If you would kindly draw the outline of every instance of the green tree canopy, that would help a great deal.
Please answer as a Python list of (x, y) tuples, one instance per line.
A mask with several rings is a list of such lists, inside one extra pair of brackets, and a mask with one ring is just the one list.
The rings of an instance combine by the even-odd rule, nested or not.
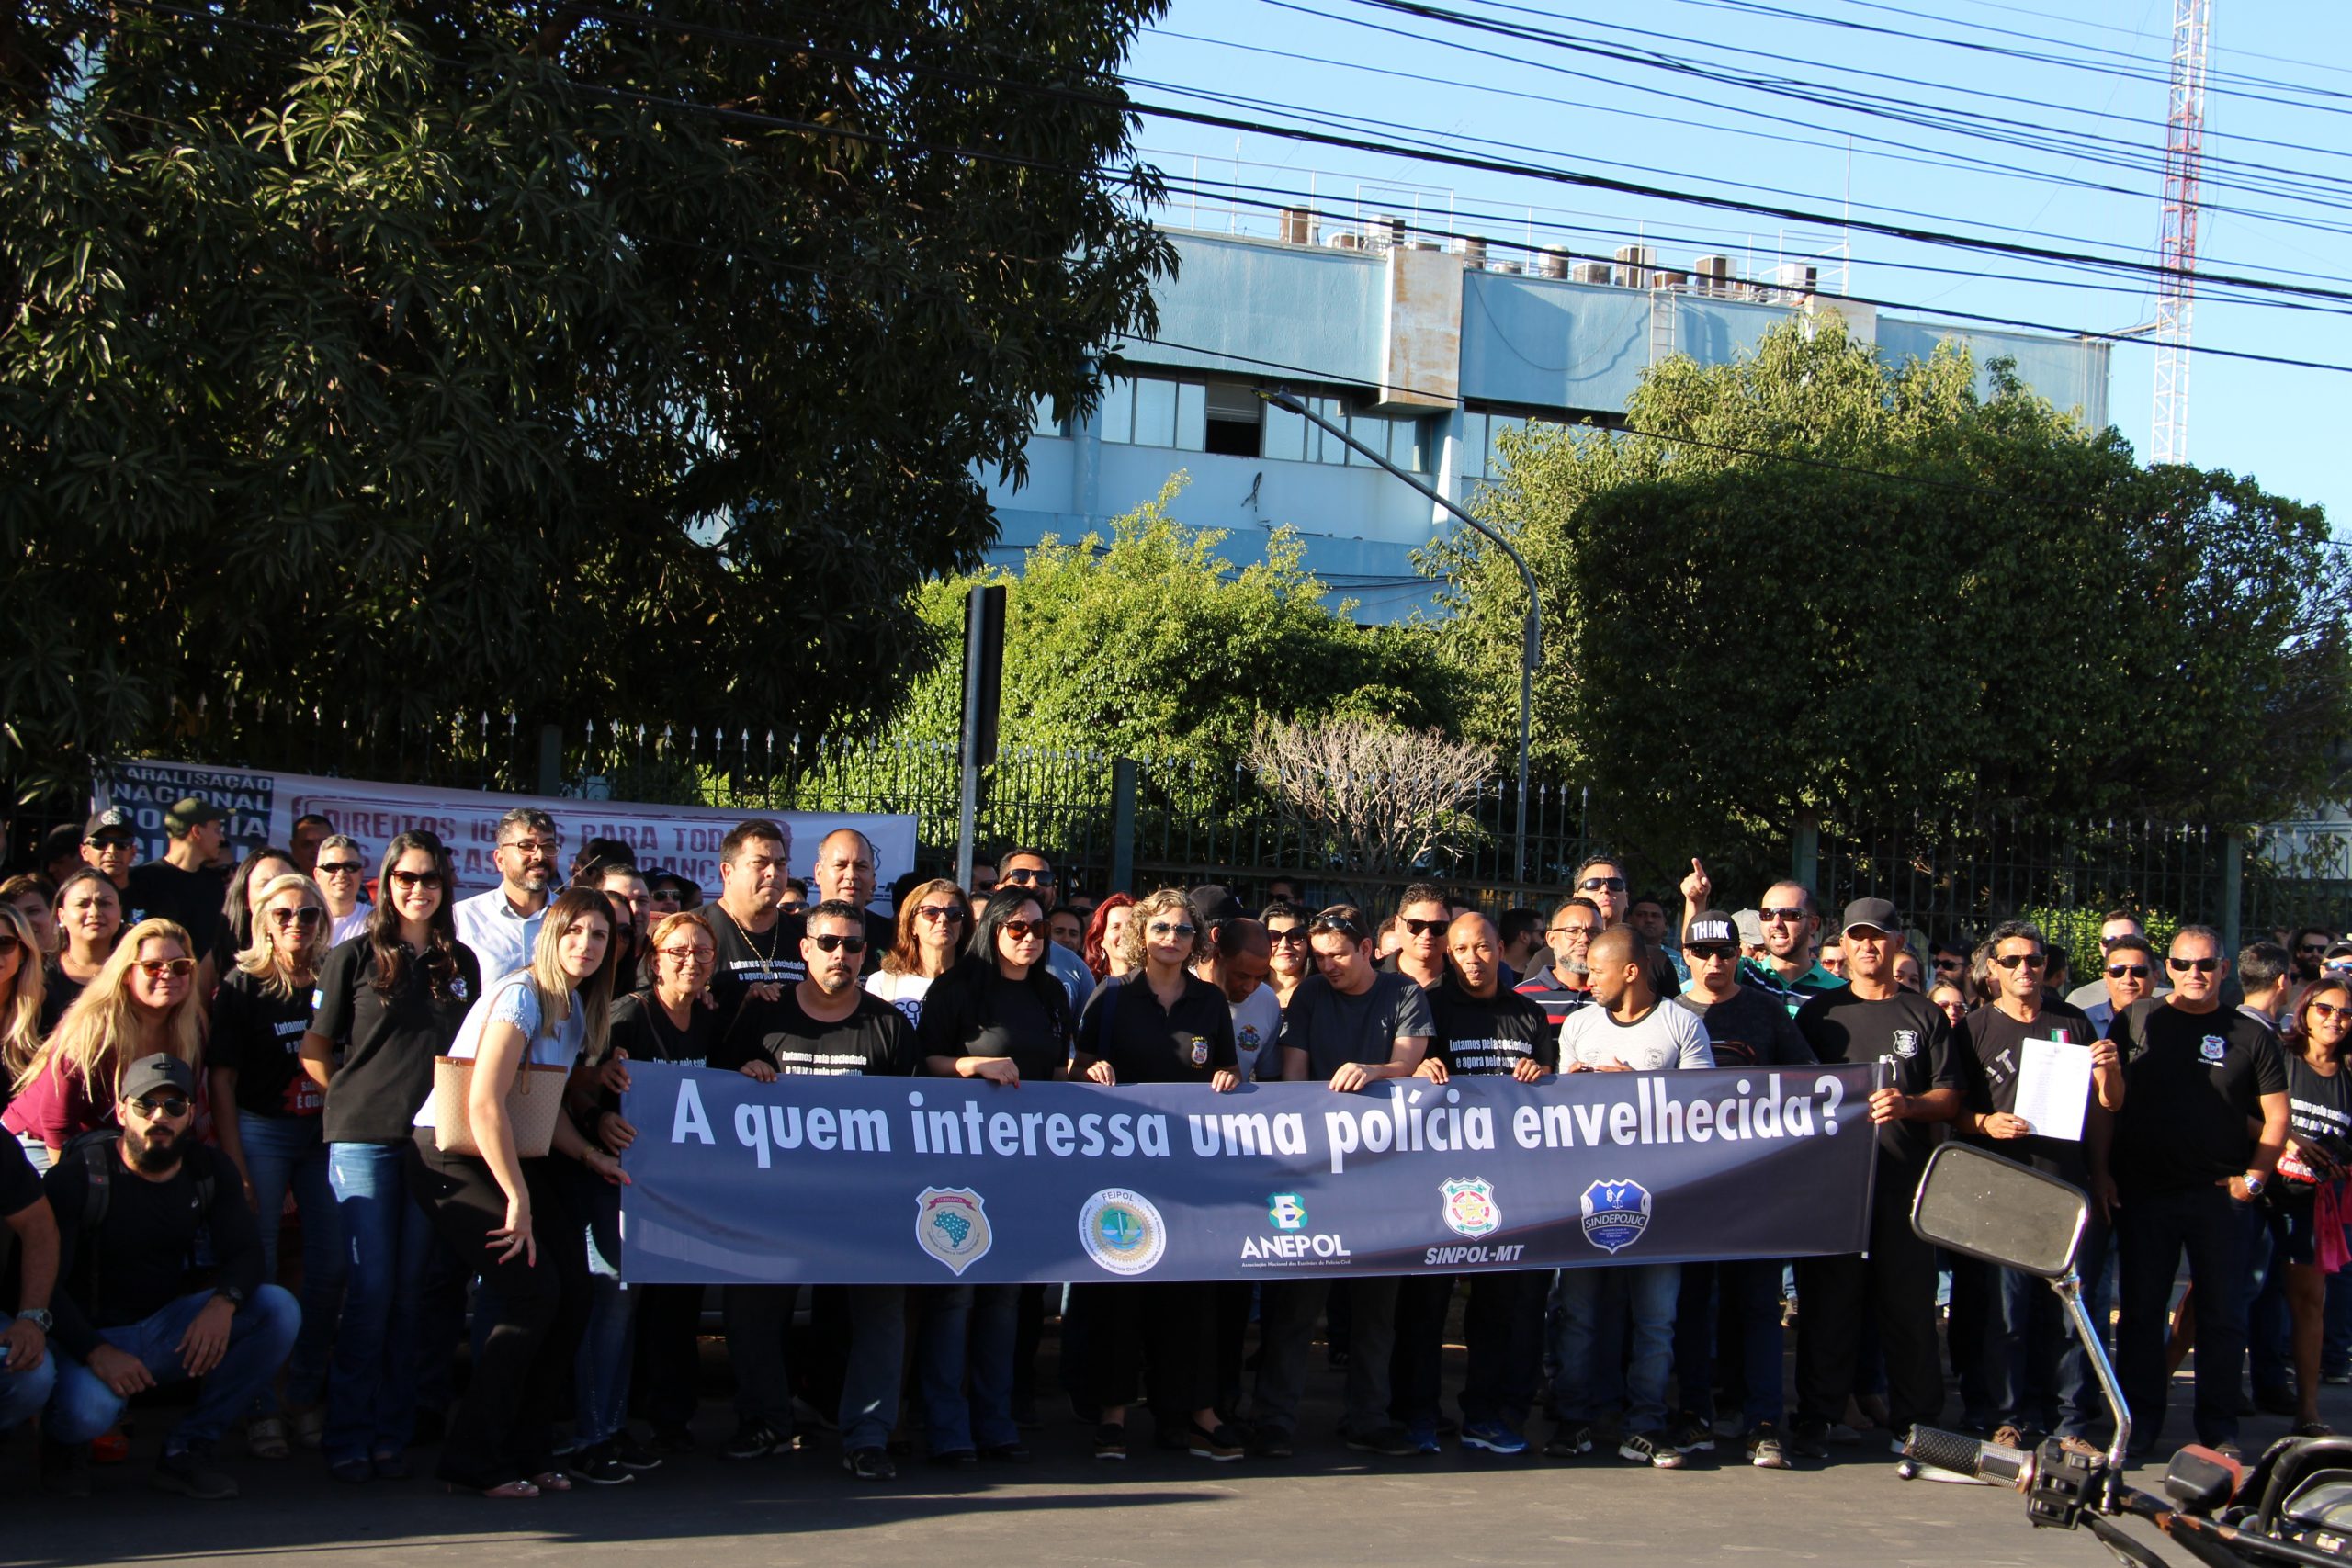
[[(936, 581), (920, 592), (921, 615), (941, 639), (957, 635), (970, 587), (998, 581), (1008, 587), (1001, 725), (1002, 743), (1092, 749), (1123, 755), (1182, 755), (1227, 767), (1245, 757), (1258, 716), (1374, 718), (1417, 728), (1443, 723), (1459, 695), (1424, 633), (1411, 627), (1360, 627), (1323, 604), (1324, 586), (1303, 568), (1303, 544), (1289, 528), (1272, 531), (1264, 559), (1238, 570), (1218, 553), (1224, 532), (1186, 527), (1169, 513), (1181, 490), (1181, 477), (1157, 501), (1115, 520), (1109, 539), (1091, 534), (1072, 544), (1048, 538), (1028, 553), (1019, 574), (1000, 570)], [(961, 671), (953, 658), (916, 685), (897, 728), (902, 736), (952, 741), (961, 715)]]
[(1037, 398), (1069, 415), (1091, 401), (1088, 346), (1154, 322), (1147, 289), (1173, 253), (1136, 212), (1157, 184), (1132, 172), (1117, 65), (1161, 0), (755, 6), (680, 0), (659, 8), (388, 0), (266, 0), (196, 9), (83, 2), (23, 8), (0, 27), (0, 282), (8, 340), (0, 366), (1, 690), (7, 769), (65, 774), (92, 753), (217, 742), (224, 698), (410, 722), (480, 705), (532, 718), (813, 728), (888, 706), (933, 651), (910, 595), (926, 575), (974, 566), (995, 527), (976, 472), (1019, 465)]
[[(1952, 348), (1890, 368), (1833, 318), (1777, 329), (1738, 362), (1707, 367), (1679, 358), (1654, 368), (1628, 404), (1627, 433), (1532, 428), (1509, 447), (1507, 470), (1481, 504), (1530, 558), (1544, 593), (1547, 643), (1537, 691), (1536, 739), (1543, 756), (1593, 789), (1596, 815), (1663, 868), (1707, 847), (1785, 838), (1800, 812), (2046, 811), (2054, 815), (2140, 812), (2243, 822), (2290, 808), (2327, 784), (2335, 743), (2352, 730), (2343, 602), (2351, 574), (2320, 513), (2223, 472), (2139, 468), (2122, 439), (2052, 409), (1996, 362), (1985, 398), (1967, 355)], [(1500, 553), (1465, 533), (1427, 551), (1426, 567), (1454, 572), (1446, 647), (1476, 678), (1473, 731), (1497, 740), (1510, 732), (1517, 637), (1525, 590)]]

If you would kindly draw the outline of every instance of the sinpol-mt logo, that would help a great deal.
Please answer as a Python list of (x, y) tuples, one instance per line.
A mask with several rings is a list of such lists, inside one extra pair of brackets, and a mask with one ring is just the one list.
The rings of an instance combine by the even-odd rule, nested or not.
[(1240, 1256), (1243, 1263), (1340, 1263), (1352, 1257), (1337, 1232), (1309, 1232), (1309, 1213), (1300, 1193), (1285, 1191), (1270, 1195), (1266, 1213), (1272, 1235), (1244, 1236)]

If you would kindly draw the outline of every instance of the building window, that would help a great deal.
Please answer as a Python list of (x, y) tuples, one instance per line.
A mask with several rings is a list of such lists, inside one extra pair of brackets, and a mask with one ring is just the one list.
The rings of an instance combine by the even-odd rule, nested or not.
[(1261, 456), (1261, 427), (1267, 405), (1249, 385), (1212, 384), (1205, 389), (1205, 450), (1210, 453), (1255, 458)]
[[(1347, 434), (1408, 472), (1428, 472), (1429, 424), (1423, 418), (1397, 418), (1351, 412), (1341, 399), (1319, 397), (1303, 400), (1315, 413), (1340, 426)], [(1270, 405), (1265, 409), (1262, 455), (1268, 458), (1364, 467), (1374, 466), (1363, 457), (1298, 415)]]
[(1206, 389), (1200, 385), (1148, 378), (1115, 381), (1106, 389), (1100, 414), (1102, 440), (1107, 442), (1199, 451), (1204, 450)]

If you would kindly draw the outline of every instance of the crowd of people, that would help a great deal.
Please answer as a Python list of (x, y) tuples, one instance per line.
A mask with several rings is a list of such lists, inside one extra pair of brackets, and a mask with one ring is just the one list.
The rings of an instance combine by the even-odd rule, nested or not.
[[(1634, 894), (1617, 861), (1582, 864), (1555, 908), (1487, 912), (1425, 883), (1384, 911), (1309, 903), (1298, 879), (1267, 877), (1255, 912), (1222, 886), (1081, 897), (1035, 848), (1006, 849), (969, 879), (902, 876), (879, 914), (874, 845), (853, 828), (826, 836), (801, 882), (785, 828), (753, 818), (725, 835), (715, 895), (604, 840), (572, 856), (546, 813), (517, 808), (496, 825), (497, 887), (460, 899), (448, 848), (429, 831), (401, 832), (374, 863), (322, 818), (226, 866), (220, 809), (192, 796), (168, 811), (166, 853), (137, 865), (131, 818), (107, 808), (0, 889), (0, 1430), (36, 1427), (40, 1483), (71, 1497), (126, 1451), (129, 1402), (157, 1383), (195, 1382), (156, 1450), (154, 1483), (198, 1499), (237, 1495), (223, 1445), (266, 1462), (314, 1451), (339, 1483), (401, 1480), (424, 1442), (448, 1486), (503, 1499), (631, 1482), (696, 1449), (705, 1290), (623, 1285), (618, 1217), (631, 1063), (685, 1063), (775, 1083), (797, 1075), (882, 1074), (1122, 1086), (1293, 1080), (1351, 1094), (1395, 1078), (1883, 1063), (1868, 1253), (1793, 1259), (1241, 1281), (818, 1287), (729, 1286), (718, 1293), (735, 1419), (718, 1453), (748, 1462), (837, 1436), (841, 1464), (859, 1481), (890, 1481), (906, 1453), (946, 1467), (1028, 1461), (1045, 1328), (1057, 1321), (1061, 1385), (1101, 1461), (1125, 1460), (1139, 1409), (1154, 1445), (1219, 1463), (1295, 1453), (1319, 1327), (1350, 1450), (1405, 1460), (1443, 1449), (1677, 1468), (1719, 1446), (1760, 1469), (1785, 1469), (1944, 1416), (1951, 1368), (1964, 1427), (2002, 1440), (2107, 1439), (2091, 1365), (2036, 1280), (1939, 1255), (1907, 1224), (1925, 1160), (1944, 1139), (1973, 1140), (2079, 1188), (2091, 1206), (2080, 1265), (2099, 1324), (2110, 1321), (2137, 1452), (2158, 1443), (2169, 1376), (2194, 1348), (2196, 1437), (2228, 1450), (2248, 1407), (2318, 1430), (2320, 1384), (2352, 1379), (2343, 1181), (2352, 1169), (2352, 944), (2324, 930), (2273, 933), (2233, 953), (2203, 925), (2152, 937), (2130, 910), (2109, 913), (2087, 983), (2068, 991), (2063, 955), (2029, 922), (2004, 920), (1973, 942), (1914, 931), (1884, 898), (1856, 899), (1834, 924), (1794, 881), (1727, 912), (1697, 861), (1675, 901)], [(2078, 1136), (2033, 1126), (2017, 1112), (2029, 1044), (2086, 1052), (2089, 1084)], [(1449, 1414), (1442, 1349), (1458, 1304), (1467, 1363)]]

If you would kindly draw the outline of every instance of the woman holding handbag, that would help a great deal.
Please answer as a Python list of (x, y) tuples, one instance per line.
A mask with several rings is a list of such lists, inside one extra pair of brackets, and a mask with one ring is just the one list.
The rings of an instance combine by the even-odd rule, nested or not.
[(502, 1498), (525, 1498), (571, 1485), (552, 1454), (552, 1423), (571, 1372), (591, 1296), (581, 1223), (549, 1156), (572, 1158), (609, 1182), (626, 1182), (616, 1157), (587, 1142), (562, 1111), (569, 1075), (595, 1069), (607, 1053), (614, 958), (612, 911), (604, 894), (574, 887), (559, 896), (547, 912), (529, 967), (497, 983), (471, 1008), (446, 1059), (435, 1064), (434, 1094), (417, 1115), (407, 1163), (408, 1187), (459, 1256), (480, 1264), (487, 1289), (478, 1308), (494, 1314), (443, 1449), (438, 1473), (451, 1485)]

